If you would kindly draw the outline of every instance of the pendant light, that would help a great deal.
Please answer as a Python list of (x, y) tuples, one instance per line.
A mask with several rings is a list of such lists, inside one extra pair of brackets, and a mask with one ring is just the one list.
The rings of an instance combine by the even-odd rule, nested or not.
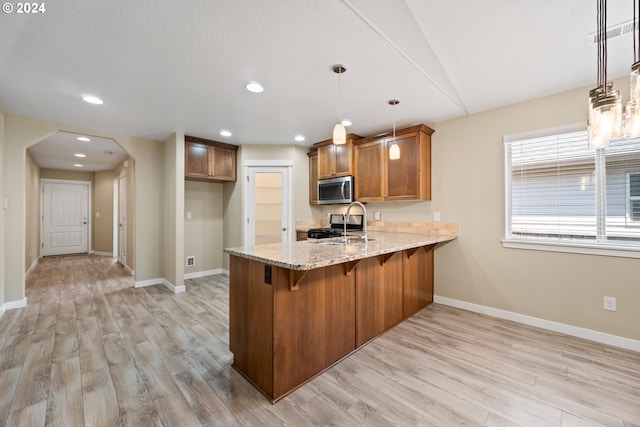
[(341, 74), (346, 72), (346, 66), (338, 64), (333, 67), (333, 71), (338, 74), (338, 123), (334, 126), (333, 133), (333, 144), (341, 145), (346, 143), (346, 130), (345, 126), (341, 122), (341, 108), (340, 104), (341, 90)]
[(637, 14), (640, 9), (640, 0), (633, 0), (633, 36), (634, 62), (631, 68), (630, 81), (630, 98), (626, 106), (624, 122), (624, 137), (636, 137), (640, 136), (640, 51), (640, 32), (637, 28)]
[(589, 148), (596, 149), (610, 146), (610, 139), (621, 136), (622, 118), (622, 105), (619, 91), (613, 90), (613, 84), (608, 82), (606, 73), (607, 59), (606, 18), (606, 0), (597, 0), (597, 40), (598, 50), (597, 87), (591, 90), (589, 94), (589, 116), (588, 120)]
[(396, 125), (395, 112), (396, 106), (400, 101), (397, 99), (392, 99), (388, 101), (388, 104), (393, 106), (393, 141), (389, 149), (389, 160), (396, 160), (400, 159), (400, 150), (399, 146), (396, 141)]

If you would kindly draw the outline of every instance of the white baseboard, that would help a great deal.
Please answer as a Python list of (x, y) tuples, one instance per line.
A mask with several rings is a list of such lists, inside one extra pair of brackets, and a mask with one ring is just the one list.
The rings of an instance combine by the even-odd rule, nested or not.
[(523, 324), (540, 328), (605, 344), (630, 350), (640, 352), (640, 341), (601, 332), (556, 322), (508, 311), (445, 297), (434, 295), (434, 302), (441, 304), (512, 321)]
[(227, 269), (223, 269), (222, 271), (222, 275), (223, 274), (228, 276), (229, 274), (229, 270)]
[(135, 270), (132, 270), (129, 266), (125, 265), (124, 266), (125, 270), (129, 272), (130, 274), (130, 275), (134, 276), (135, 274)]
[(0, 306), (0, 317), (8, 310), (26, 307), (27, 303), (27, 299), (26, 297), (21, 300), (8, 302), (7, 302)]
[(196, 272), (186, 273), (184, 275), (184, 279), (190, 279), (197, 278), (214, 275), (219, 274), (224, 274), (225, 270), (221, 269), (212, 269), (214, 270), (209, 270)]
[(177, 293), (185, 292), (186, 289), (184, 285), (178, 286), (173, 285), (172, 283), (167, 280), (163, 278), (158, 278), (154, 279), (150, 279), (142, 281), (135, 281), (135, 288), (147, 287), (148, 286), (159, 285), (159, 284), (163, 285), (172, 291), (172, 292)]
[(113, 257), (113, 253), (111, 252), (103, 252), (95, 251), (94, 250), (93, 255), (97, 256), (112, 257)]
[(40, 257), (37, 257), (33, 262), (27, 271), (25, 275), (25, 277), (29, 275), (36, 266), (38, 265)]

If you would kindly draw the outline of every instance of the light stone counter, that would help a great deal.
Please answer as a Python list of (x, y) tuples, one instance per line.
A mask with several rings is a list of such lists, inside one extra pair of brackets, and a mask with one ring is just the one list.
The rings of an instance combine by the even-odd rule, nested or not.
[(455, 239), (455, 236), (444, 234), (420, 234), (389, 232), (368, 232), (369, 241), (345, 244), (343, 238), (301, 241), (260, 245), (253, 247), (247, 247), (225, 248), (224, 253), (292, 270), (310, 270), (323, 267), (395, 252), (408, 249), (431, 245)]

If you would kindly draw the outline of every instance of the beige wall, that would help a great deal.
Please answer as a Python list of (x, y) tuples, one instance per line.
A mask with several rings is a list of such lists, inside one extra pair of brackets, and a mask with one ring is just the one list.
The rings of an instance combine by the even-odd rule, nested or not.
[(26, 208), (26, 148), (59, 131), (74, 132), (115, 139), (135, 160), (135, 174), (127, 178), (134, 187), (132, 204), (135, 204), (134, 218), (129, 218), (129, 223), (133, 225), (135, 235), (131, 239), (134, 245), (136, 281), (162, 278), (162, 249), (161, 242), (163, 227), (159, 217), (162, 207), (162, 165), (163, 153), (162, 144), (154, 141), (96, 131), (70, 126), (45, 122), (8, 115), (5, 118), (4, 167), (2, 172), (4, 181), (11, 177), (12, 185), (4, 187), (9, 206), (5, 211), (4, 231), (5, 247), (11, 241), (11, 251), (5, 250), (4, 257), (5, 273), (4, 302), (23, 300), (24, 296), (24, 284)]
[(95, 173), (94, 194), (95, 195), (94, 202), (93, 219), (92, 223), (94, 232), (93, 251), (103, 254), (113, 254), (113, 232), (114, 220), (113, 215), (114, 199), (113, 201), (114, 193), (113, 189), (114, 181), (114, 171), (101, 171)]
[(40, 186), (41, 170), (35, 161), (31, 153), (27, 151), (26, 156), (26, 218), (25, 241), (25, 273), (40, 256), (41, 241), (40, 237), (41, 227), (40, 216), (41, 218), (41, 205)]
[(164, 142), (164, 191), (163, 195), (164, 203), (163, 218), (164, 226), (163, 243), (164, 250), (163, 277), (175, 286), (184, 286), (184, 182), (184, 134), (175, 134)]
[[(5, 181), (4, 174), (0, 172), (0, 307), (5, 303), (5, 280), (6, 276), (5, 263), (5, 229), (6, 225), (5, 218), (5, 210), (3, 206), (3, 202), (5, 198)], [(5, 158), (5, 114), (1, 107), (0, 110), (0, 165), (2, 165), (4, 170)]]
[[(433, 139), (433, 201), (430, 209), (441, 211), (442, 221), (459, 223), (459, 239), (436, 249), (436, 294), (447, 297), (638, 340), (640, 336), (640, 311), (637, 306), (640, 299), (640, 260), (614, 257), (546, 252), (503, 248), (500, 241), (504, 235), (504, 168), (502, 139), (505, 135), (586, 122), (585, 100), (588, 88), (576, 90), (438, 124)], [(603, 311), (603, 295), (617, 297), (617, 312)], [(615, 87), (627, 87), (627, 81), (617, 81)]]
[(191, 212), (193, 218), (184, 220), (184, 245), (185, 263), (188, 256), (196, 256), (196, 265), (192, 267), (185, 267), (185, 273), (190, 273), (206, 271), (223, 268), (223, 188), (229, 184), (194, 181), (186, 180), (185, 185), (185, 212)]

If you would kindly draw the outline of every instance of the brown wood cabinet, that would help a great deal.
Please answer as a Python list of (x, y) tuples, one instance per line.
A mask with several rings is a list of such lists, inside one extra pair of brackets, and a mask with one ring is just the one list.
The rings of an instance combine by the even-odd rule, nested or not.
[(360, 136), (353, 134), (347, 134), (346, 139), (346, 144), (340, 145), (334, 145), (331, 139), (314, 144), (317, 148), (318, 158), (318, 178), (322, 179), (353, 175), (353, 141), (360, 139)]
[(433, 246), (411, 249), (305, 271), (294, 271), (234, 255), (230, 255), (229, 294), (229, 327), (230, 349), (234, 356), (233, 366), (273, 402), (278, 400), (372, 339), (428, 305), (433, 299)]
[(308, 233), (304, 231), (296, 231), (296, 240), (299, 241), (303, 241), (308, 239)]
[(309, 204), (318, 204), (318, 152), (319, 151), (315, 150), (308, 153), (307, 154), (309, 158)]
[(355, 269), (356, 279), (356, 346), (357, 348), (403, 320), (403, 252), (397, 252), (392, 254), (382, 255), (365, 259), (359, 262)]
[(185, 177), (189, 179), (226, 182), (231, 181), (236, 181), (236, 155), (238, 147), (234, 145), (190, 136), (185, 136)]
[[(424, 125), (420, 125), (397, 131), (395, 140), (392, 133), (359, 140), (354, 142), (354, 157), (355, 199), (361, 201), (423, 200), (431, 200), (431, 139), (432, 129)], [(389, 148), (394, 143), (398, 144), (400, 151), (400, 158), (395, 160), (389, 159)]]
[(403, 273), (403, 318), (407, 319), (433, 302), (434, 260), (434, 245), (427, 246), (403, 251), (402, 265)]
[[(345, 274), (344, 264), (339, 264), (308, 271), (297, 291), (291, 291), (289, 287), (291, 271), (286, 269), (231, 255), (229, 292), (230, 312), (230, 349), (234, 354), (234, 367), (267, 395), (273, 403), (353, 351), (355, 347), (355, 287), (353, 274)], [(269, 283), (265, 280), (269, 269)]]

